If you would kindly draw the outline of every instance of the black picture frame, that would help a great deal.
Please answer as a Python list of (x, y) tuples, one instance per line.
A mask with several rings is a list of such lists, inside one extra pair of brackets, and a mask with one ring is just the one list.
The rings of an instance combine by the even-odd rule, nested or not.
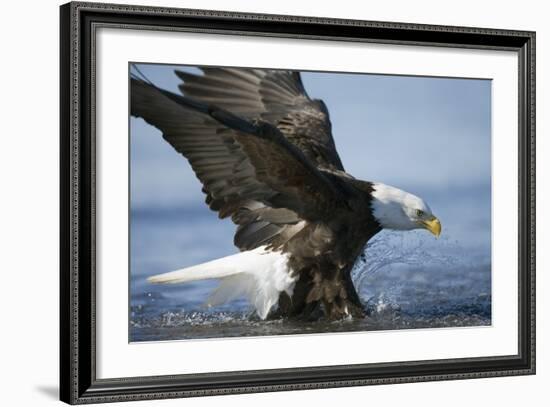
[[(60, 201), (60, 396), (62, 401), (73, 404), (305, 389), (531, 374), (535, 374), (535, 32), (508, 30), (287, 16), (75, 2), (60, 6), (60, 146), (61, 150), (60, 177), (61, 190)], [(519, 55), (519, 192), (518, 274), (519, 278), (519, 353), (509, 356), (349, 365), (232, 372), (103, 379), (96, 378), (95, 308), (95, 212), (94, 57), (93, 38), (96, 27), (104, 25), (123, 27), (129, 29), (182, 30), (196, 32), (350, 41), (514, 51)]]

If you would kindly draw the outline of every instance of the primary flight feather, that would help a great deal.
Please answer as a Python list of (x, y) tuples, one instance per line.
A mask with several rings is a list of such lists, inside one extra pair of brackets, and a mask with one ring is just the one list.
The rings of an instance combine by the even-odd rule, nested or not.
[(220, 279), (220, 285), (206, 302), (214, 305), (245, 295), (263, 320), (271, 315), (310, 319), (325, 318), (360, 317), (364, 315), (360, 300), (351, 280), (350, 271), (369, 239), (383, 229), (408, 230), (423, 228), (439, 237), (441, 224), (423, 200), (409, 193), (384, 184), (358, 180), (345, 171), (335, 147), (327, 108), (322, 101), (309, 98), (297, 71), (203, 67), (201, 76), (181, 71), (175, 72), (182, 81), (178, 95), (136, 77), (131, 78), (131, 113), (162, 131), (164, 139), (187, 159), (203, 187), (207, 205), (222, 218), (230, 217), (237, 226), (234, 243), (242, 251), (235, 255), (149, 278), (150, 283), (181, 283), (205, 279)]

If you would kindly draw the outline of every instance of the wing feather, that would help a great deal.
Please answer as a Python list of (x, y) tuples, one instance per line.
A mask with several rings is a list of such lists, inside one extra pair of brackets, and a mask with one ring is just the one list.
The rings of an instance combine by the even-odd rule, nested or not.
[(262, 119), (279, 128), (288, 140), (295, 145), (311, 160), (319, 167), (331, 170), (344, 171), (344, 169), (334, 143), (328, 111), (322, 101), (311, 99), (306, 92), (298, 71), (202, 67), (203, 76), (181, 71), (175, 73), (184, 81), (180, 86), (180, 90), (188, 97), (215, 105), (250, 119)]
[(209, 197), (210, 206), (226, 216), (237, 210), (239, 203), (254, 200), (274, 208), (285, 208), (298, 214), (303, 219), (317, 220), (330, 214), (334, 208), (342, 202), (339, 190), (307, 158), (298, 148), (288, 142), (277, 128), (265, 122), (254, 123), (211, 105), (200, 105), (181, 96), (164, 91), (136, 79), (132, 79), (131, 98), (131, 115), (143, 118), (163, 132), (163, 136), (176, 150), (187, 158)]
[(341, 192), (324, 175), (326, 171), (344, 171), (334, 144), (328, 112), (323, 102), (310, 99), (303, 86), (299, 72), (270, 70), (202, 67), (202, 76), (176, 70), (177, 75), (183, 82), (179, 87), (185, 97), (164, 94), (154, 87), (133, 78), (131, 89), (131, 113), (161, 130), (166, 141), (188, 159), (197, 177), (202, 182), (207, 204), (223, 218), (230, 216), (238, 226), (234, 241), (239, 248), (246, 250), (267, 244), (282, 244), (281, 238), (289, 238), (300, 230), (303, 219), (310, 220), (331, 214), (342, 201)]

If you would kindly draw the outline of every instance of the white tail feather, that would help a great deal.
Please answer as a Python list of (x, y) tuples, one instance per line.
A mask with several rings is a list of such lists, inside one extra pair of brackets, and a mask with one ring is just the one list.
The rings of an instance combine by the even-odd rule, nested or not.
[(278, 252), (266, 251), (264, 246), (250, 251), (247, 251), (176, 271), (158, 275), (148, 278), (149, 283), (173, 284), (210, 279), (221, 279), (220, 284), (207, 300), (207, 306), (214, 306), (244, 296), (255, 306), (256, 311), (260, 318), (265, 319), (270, 311), (278, 302), (279, 294), (284, 291), (291, 296), (296, 278), (291, 276), (288, 266), (288, 255)]

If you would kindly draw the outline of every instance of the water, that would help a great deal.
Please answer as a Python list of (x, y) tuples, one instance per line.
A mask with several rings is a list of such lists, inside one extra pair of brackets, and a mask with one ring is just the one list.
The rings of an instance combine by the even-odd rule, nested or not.
[(335, 332), (471, 326), (491, 325), (491, 268), (489, 247), (475, 242), (467, 245), (458, 230), (447, 231), (448, 237), (436, 240), (425, 232), (390, 233), (382, 232), (370, 244), (365, 256), (358, 260), (352, 275), (368, 316), (363, 319), (330, 322), (326, 321), (312, 322), (291, 321), (280, 319), (260, 321), (244, 298), (213, 308), (208, 308), (203, 305), (210, 292), (218, 284), (212, 280), (181, 285), (151, 285), (146, 282), (147, 277), (227, 255), (237, 251), (232, 245), (233, 226), (230, 222), (218, 220), (215, 216), (187, 208), (183, 210), (133, 211), (131, 225), (130, 324), (130, 341), (146, 341)]

